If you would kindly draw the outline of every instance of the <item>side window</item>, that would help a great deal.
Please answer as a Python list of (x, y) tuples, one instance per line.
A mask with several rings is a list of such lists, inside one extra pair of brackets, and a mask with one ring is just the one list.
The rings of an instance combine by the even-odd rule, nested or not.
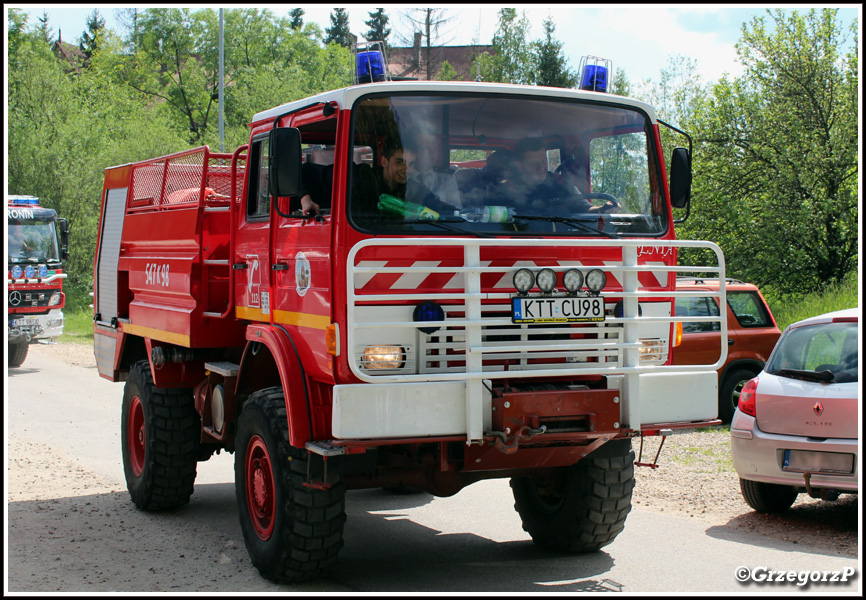
[(754, 292), (729, 292), (727, 295), (728, 303), (741, 326), (746, 328), (751, 327), (768, 327), (772, 325), (771, 320), (759, 296)]
[[(678, 298), (676, 302), (676, 315), (681, 316), (720, 316), (717, 303), (710, 297), (688, 297), (686, 298)], [(720, 322), (683, 322), (683, 333), (695, 333), (715, 331), (720, 331)]]
[(246, 213), (248, 220), (261, 220), (268, 218), (270, 206), (270, 198), (268, 184), (268, 162), (269, 153), (268, 139), (266, 136), (254, 140), (250, 151), (249, 170), (249, 187)]

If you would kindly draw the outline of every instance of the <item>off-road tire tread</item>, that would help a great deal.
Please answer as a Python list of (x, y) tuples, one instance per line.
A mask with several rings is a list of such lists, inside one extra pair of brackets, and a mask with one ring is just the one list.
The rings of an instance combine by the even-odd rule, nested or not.
[[(243, 411), (261, 409), (275, 439), (279, 440), (276, 456), (271, 456), (272, 461), (288, 464), (289, 468), (280, 470), (282, 477), (274, 484), (282, 486), (284, 501), (284, 526), (272, 534), (279, 537), (279, 556), (270, 564), (258, 563), (251, 553), (253, 563), (265, 578), (280, 583), (295, 583), (323, 577), (336, 565), (339, 551), (343, 546), (343, 529), (346, 521), (345, 506), (345, 487), (341, 480), (325, 490), (303, 486), (307, 475), (307, 450), (292, 447), (289, 441), (287, 413), (282, 387), (264, 389), (252, 394), (245, 404)], [(236, 490), (243, 533), (245, 538), (249, 535), (244, 523), (247, 509), (242, 496), (246, 490), (236, 477)], [(246, 449), (238, 447), (236, 451), (236, 473), (239, 464), (243, 463)]]
[(147, 511), (158, 511), (174, 509), (188, 504), (194, 489), (201, 427), (200, 418), (195, 408), (192, 390), (185, 388), (160, 389), (155, 386), (147, 360), (136, 362), (131, 368), (127, 381), (137, 383), (142, 404), (149, 403), (151, 408), (149, 416), (145, 407), (146, 432), (151, 444), (145, 454), (145, 463), (142, 475), (142, 488), (135, 493), (129, 491), (137, 507)]
[(25, 360), (28, 353), (29, 347), (29, 343), (7, 343), (8, 355), (8, 366), (13, 368), (21, 366)]
[(563, 468), (568, 470), (570, 492), (561, 510), (552, 515), (543, 515), (534, 509), (524, 486), (533, 485), (531, 478), (512, 478), (511, 485), (515, 499), (515, 508), (521, 516), (523, 527), (537, 545), (553, 551), (578, 553), (595, 551), (611, 543), (623, 529), (630, 510), (634, 481), (634, 452), (629, 445), (627, 454), (603, 457), (586, 456), (573, 466)]

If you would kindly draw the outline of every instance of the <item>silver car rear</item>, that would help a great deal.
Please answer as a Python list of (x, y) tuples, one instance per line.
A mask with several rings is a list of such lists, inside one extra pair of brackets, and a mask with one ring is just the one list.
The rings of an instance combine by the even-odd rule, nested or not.
[(806, 492), (812, 496), (833, 499), (840, 493), (856, 493), (858, 488), (859, 364), (859, 309), (849, 309), (798, 322), (787, 328), (777, 344), (764, 370), (745, 386), (731, 426), (732, 457), (745, 498), (753, 508), (762, 512), (775, 512), (786, 509), (796, 498), (797, 493)]

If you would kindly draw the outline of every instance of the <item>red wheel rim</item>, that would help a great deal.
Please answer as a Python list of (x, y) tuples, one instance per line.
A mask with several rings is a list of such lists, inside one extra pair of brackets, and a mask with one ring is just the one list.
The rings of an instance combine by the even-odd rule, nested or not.
[(253, 436), (248, 444), (245, 459), (245, 486), (247, 505), (253, 527), (259, 538), (267, 541), (273, 533), (275, 516), (275, 487), (271, 462), (267, 448), (261, 437)]
[(146, 440), (143, 407), (139, 397), (135, 396), (132, 401), (128, 417), (127, 430), (127, 442), (130, 465), (135, 476), (140, 477), (143, 471), (144, 466), (145, 446)]

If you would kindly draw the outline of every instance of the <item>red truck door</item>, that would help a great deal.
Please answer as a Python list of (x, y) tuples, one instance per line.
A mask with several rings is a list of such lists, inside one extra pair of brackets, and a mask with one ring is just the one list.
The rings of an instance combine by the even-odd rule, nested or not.
[(249, 149), (247, 190), (245, 203), (240, 208), (237, 220), (237, 229), (232, 267), (235, 271), (234, 278), (236, 316), (241, 319), (270, 322), (270, 309), (269, 280), (271, 269), (270, 234), (270, 209), (271, 203), (267, 185), (268, 153), (268, 137), (266, 133), (253, 139)]

